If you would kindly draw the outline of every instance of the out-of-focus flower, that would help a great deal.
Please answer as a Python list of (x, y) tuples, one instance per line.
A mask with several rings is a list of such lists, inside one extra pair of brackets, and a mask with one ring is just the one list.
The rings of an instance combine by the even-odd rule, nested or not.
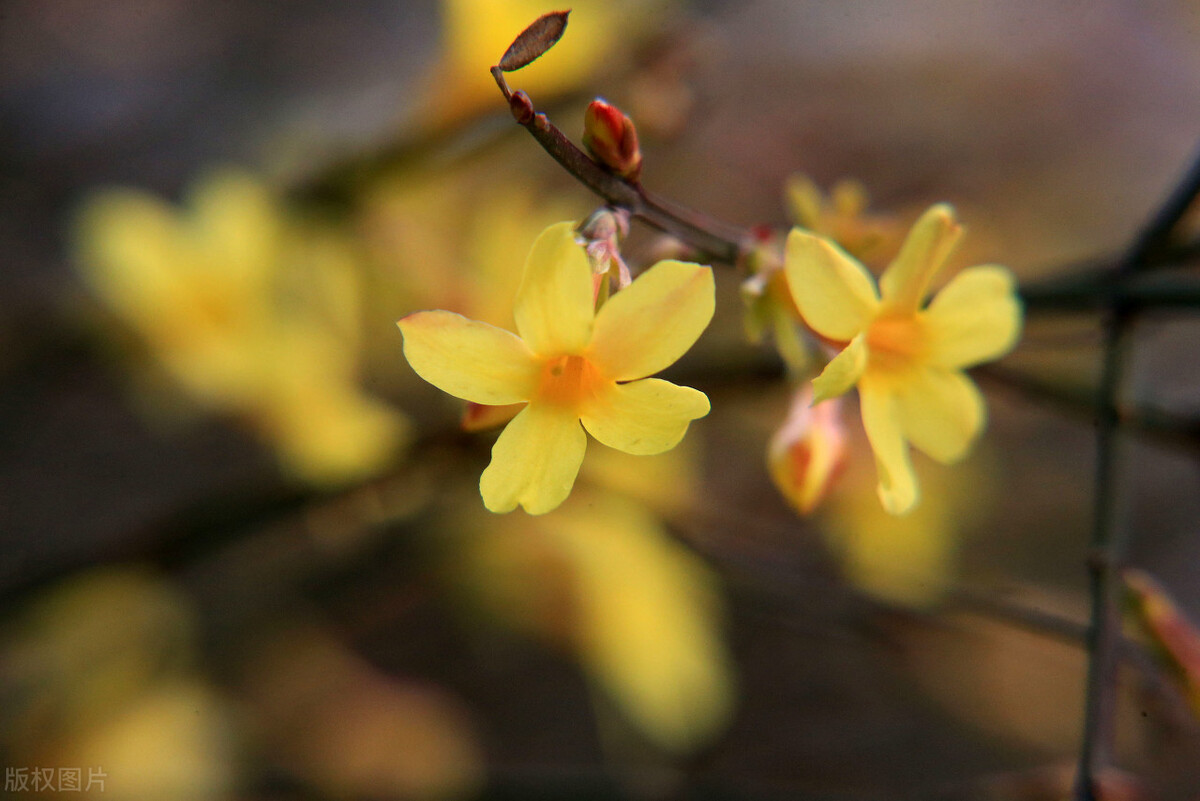
[(655, 518), (639, 506), (613, 493), (582, 493), (548, 517), (489, 526), (466, 549), (457, 575), (491, 612), (507, 624), (566, 648), (577, 657), (589, 677), (650, 742), (679, 754), (703, 745), (727, 722), (734, 698), (729, 660), (719, 632), (721, 614), (715, 576), (699, 558), (667, 535)]
[(921, 217), (877, 286), (869, 272), (842, 249), (820, 237), (795, 228), (788, 236), (785, 260), (790, 289), (803, 318), (819, 335), (845, 346), (813, 382), (816, 403), (841, 394), (857, 384), (864, 427), (875, 454), (879, 477), (878, 494), (885, 508), (893, 514), (906, 514), (917, 502), (918, 490), (908, 451), (910, 443), (939, 462), (950, 463), (960, 459), (983, 428), (986, 415), (985, 401), (963, 369), (1001, 356), (1015, 345), (1021, 328), (1021, 310), (1010, 271), (993, 265), (967, 268), (942, 289), (927, 307), (923, 305), (931, 283), (962, 233), (949, 206), (936, 204)]
[(331, 231), (287, 217), (265, 186), (246, 174), (226, 170), (196, 183), (182, 214), (148, 193), (123, 188), (96, 193), (83, 207), (77, 226), (78, 259), (83, 275), (98, 296), (139, 335), (149, 353), (177, 385), (207, 409), (239, 416), (275, 448), (286, 471), (308, 482), (337, 484), (370, 475), (384, 466), (403, 441), (406, 424), (401, 414), (363, 393), (357, 382), (360, 335), (359, 267), (348, 244)]
[[(167, 581), (146, 569), (107, 568), (80, 574), (41, 594), (9, 622), (0, 645), (3, 656), (0, 689), (7, 702), (0, 714), (0, 744), (16, 764), (79, 767), (78, 796), (88, 798), (162, 799), (169, 801), (216, 801), (227, 797), (234, 783), (235, 745), (231, 736), (232, 716), (220, 693), (202, 678), (194, 663), (196, 620), (187, 599)], [(57, 770), (48, 788), (67, 792), (61, 784), (69, 778)]]
[(822, 502), (844, 464), (846, 456), (846, 441), (840, 399), (813, 406), (811, 388), (806, 386), (794, 393), (788, 416), (783, 425), (773, 436), (768, 446), (768, 464), (770, 476), (779, 490), (793, 507), (802, 514), (809, 514)]
[(709, 402), (702, 392), (648, 377), (673, 363), (689, 349), (710, 321), (714, 308), (714, 282), (708, 267), (673, 261), (659, 262), (595, 312), (590, 265), (569, 221), (549, 227), (533, 245), (513, 310), (519, 335), (445, 311), (418, 312), (400, 320), (406, 358), (418, 375), (453, 396), (484, 405), (528, 403), (500, 435), (479, 486), (486, 506), (494, 512), (508, 512), (521, 505), (532, 515), (558, 507), (570, 492), (587, 446), (584, 428), (604, 444), (634, 454), (653, 454), (675, 447), (693, 420), (708, 414)]
[(409, 679), (385, 675), (317, 626), (298, 626), (270, 635), (247, 659), (241, 689), (248, 711), (253, 714), (258, 742), (278, 763), (328, 797), (393, 798), (439, 800), (476, 797), (482, 780), (482, 756), (467, 712), (456, 699), (436, 687)]
[(811, 178), (801, 173), (789, 177), (785, 189), (785, 196), (792, 221), (795, 225), (832, 240), (853, 256), (863, 262), (870, 263), (878, 256), (891, 250), (899, 243), (903, 233), (897, 221), (891, 215), (867, 213), (869, 196), (862, 184), (854, 180), (840, 180), (826, 196)]

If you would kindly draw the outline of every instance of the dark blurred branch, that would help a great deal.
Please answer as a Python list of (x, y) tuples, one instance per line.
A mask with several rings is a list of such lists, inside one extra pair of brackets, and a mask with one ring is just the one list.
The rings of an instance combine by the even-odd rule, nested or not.
[[(1097, 454), (1092, 541), (1093, 554), (1089, 566), (1092, 613), (1088, 635), (1089, 665), (1085, 698), (1085, 720), (1074, 799), (1078, 801), (1099, 801), (1101, 789), (1097, 779), (1112, 762), (1116, 696), (1115, 690), (1116, 670), (1121, 641), (1120, 620), (1120, 566), (1124, 560), (1129, 536), (1128, 529), (1117, 526), (1117, 449), (1120, 418), (1115, 404), (1123, 380), (1130, 330), (1137, 308), (1119, 296), (1111, 296), (1104, 324), (1104, 363), (1095, 401), (1097, 412)], [(1200, 193), (1200, 151), (1178, 183), (1144, 227), (1113, 272), (1113, 282), (1121, 282), (1146, 267), (1154, 256), (1167, 248), (1174, 229)]]
[(1102, 408), (1096, 400), (1096, 389), (1085, 386), (1070, 386), (1037, 378), (1013, 369), (994, 364), (975, 368), (973, 374), (987, 382), (1002, 386), (1069, 416), (1094, 422), (1102, 412), (1114, 417), (1122, 430), (1141, 437), (1161, 446), (1186, 451), (1200, 457), (1200, 419), (1177, 414), (1143, 404), (1127, 404), (1111, 403), (1107, 409)]
[[(1035, 313), (1104, 310), (1116, 302), (1137, 309), (1200, 309), (1200, 277), (1188, 274), (1154, 272), (1118, 273), (1117, 269), (1120, 259), (1091, 261), (1085, 269), (1077, 271), (1062, 268), (1067, 274), (1021, 286), (1020, 291), (1027, 312)], [(1156, 268), (1178, 268), (1200, 259), (1200, 238), (1159, 251), (1160, 260), (1149, 263)]]

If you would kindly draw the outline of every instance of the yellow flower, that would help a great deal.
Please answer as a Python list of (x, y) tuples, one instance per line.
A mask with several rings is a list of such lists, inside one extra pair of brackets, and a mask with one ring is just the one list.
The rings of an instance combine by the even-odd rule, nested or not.
[(499, 436), (479, 486), (485, 504), (492, 512), (509, 512), (519, 504), (532, 514), (546, 513), (563, 503), (573, 485), (587, 445), (584, 428), (603, 444), (632, 454), (645, 455), (667, 451), (681, 440), (691, 420), (706, 416), (710, 405), (704, 393), (648, 377), (675, 362), (695, 341), (713, 316), (715, 289), (709, 268), (676, 261), (661, 261), (595, 311), (590, 266), (584, 249), (575, 239), (571, 222), (552, 225), (534, 242), (516, 298), (514, 316), (519, 335), (442, 310), (419, 312), (399, 320), (406, 358), (418, 375), (447, 393), (472, 402), (493, 405), (528, 403)]
[(362, 291), (353, 247), (334, 230), (295, 218), (258, 178), (226, 169), (195, 182), (181, 210), (141, 190), (109, 189), (91, 196), (80, 211), (75, 231), (77, 257), (82, 275), (100, 300), (143, 340), (150, 356), (179, 387), (204, 408), (238, 416), (276, 450), (282, 468), (302, 481), (333, 486), (375, 474), (392, 459), (406, 438), (407, 421), (401, 413), (365, 393), (358, 385)]
[(942, 289), (928, 306), (923, 305), (931, 282), (962, 234), (949, 205), (934, 205), (918, 220), (898, 255), (881, 277), (878, 290), (869, 272), (835, 244), (796, 228), (788, 236), (785, 259), (789, 286), (803, 318), (820, 336), (846, 345), (813, 382), (815, 403), (842, 394), (857, 384), (864, 427), (876, 458), (879, 497), (889, 513), (904, 514), (918, 501), (918, 490), (907, 447), (909, 443), (943, 464), (961, 459), (986, 422), (986, 405), (975, 384), (963, 373), (964, 368), (1002, 356), (1016, 344), (1021, 326), (1021, 309), (1014, 290), (1014, 280), (1008, 269), (992, 265), (967, 268)]

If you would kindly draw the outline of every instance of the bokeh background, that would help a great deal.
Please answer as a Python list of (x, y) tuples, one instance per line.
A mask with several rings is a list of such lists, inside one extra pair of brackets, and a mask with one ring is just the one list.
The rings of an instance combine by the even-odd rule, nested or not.
[[(0, 747), (8, 792), (22, 769), (103, 768), (105, 799), (581, 798), (844, 799), (1060, 798), (1081, 729), (1085, 563), (1092, 501), (1093, 435), (1089, 412), (1046, 396), (1075, 397), (1096, 379), (1095, 316), (1030, 314), (1025, 341), (1003, 368), (1054, 389), (1039, 394), (984, 374), (992, 423), (970, 459), (952, 469), (918, 461), (925, 499), (913, 517), (891, 521), (877, 507), (871, 458), (850, 409), (851, 459), (827, 503), (807, 519), (795, 515), (767, 476), (766, 444), (788, 411), (790, 387), (770, 346), (746, 342), (737, 275), (720, 267), (717, 320), (670, 376), (708, 392), (715, 408), (673, 453), (634, 460), (593, 443), (572, 500), (547, 517), (488, 515), (476, 489), (494, 434), (461, 432), (462, 405), (417, 380), (404, 362), (394, 320), (416, 309), (445, 308), (503, 325), (527, 247), (546, 224), (584, 216), (597, 205), (513, 123), (487, 72), (515, 34), (549, 6), (531, 0), (257, 4), (163, 0), (105, 2), (0, 3)], [(906, 227), (929, 202), (952, 201), (969, 229), (956, 264), (1003, 262), (1029, 282), (1120, 252), (1185, 168), (1200, 132), (1200, 7), (1191, 1), (579, 2), (561, 44), (511, 80), (576, 138), (587, 99), (603, 94), (637, 121), (646, 159), (643, 181), (662, 195), (740, 225), (791, 224), (784, 186), (797, 173), (826, 188), (847, 177), (863, 182), (880, 217)], [(1157, 576), (1187, 612), (1200, 613), (1195, 433), (1129, 440), (1121, 465), (1121, 524), (1133, 527), (1132, 562)], [(1123, 673), (1119, 763), (1161, 798), (1195, 798), (1200, 779), (1200, 728), (1179, 685), (1152, 668)], [(1124, 400), (1195, 420), (1200, 387), (1194, 321), (1177, 312), (1139, 320)], [(665, 248), (653, 232), (634, 230), (625, 255), (644, 266)]]

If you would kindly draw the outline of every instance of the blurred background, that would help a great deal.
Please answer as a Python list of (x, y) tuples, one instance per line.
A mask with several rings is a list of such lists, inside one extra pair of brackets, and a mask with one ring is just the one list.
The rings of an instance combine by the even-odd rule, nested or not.
[[(1025, 340), (1002, 368), (1051, 387), (1037, 394), (983, 373), (991, 424), (970, 459), (950, 469), (917, 457), (924, 501), (911, 517), (888, 519), (875, 500), (873, 463), (852, 406), (847, 410), (848, 462), (822, 507), (801, 518), (770, 480), (766, 448), (787, 415), (792, 389), (770, 344), (748, 342), (735, 271), (719, 267), (715, 324), (666, 376), (707, 392), (714, 406), (675, 452), (632, 458), (592, 443), (572, 499), (546, 517), (487, 514), (477, 488), (495, 433), (462, 431), (463, 405), (418, 380), (404, 361), (395, 320), (417, 309), (441, 308), (511, 326), (511, 300), (529, 244), (547, 224), (583, 217), (598, 205), (514, 125), (487, 71), (526, 23), (553, 7), (531, 0), (257, 4), (185, 1), (0, 3), (0, 759), (12, 797), (75, 789), (109, 799), (456, 799), (461, 798), (1034, 799), (1062, 797), (1082, 727), (1084, 590), (1094, 454), (1090, 413), (1064, 402), (1095, 383), (1098, 336), (1093, 314), (1029, 315)], [(1200, 132), (1200, 7), (1190, 0), (814, 2), (578, 2), (559, 46), (511, 79), (576, 140), (587, 100), (601, 94), (635, 119), (645, 155), (644, 183), (658, 193), (741, 226), (803, 223), (787, 180), (804, 174), (825, 193), (853, 178), (869, 192), (868, 222), (902, 232), (930, 202), (951, 201), (969, 230), (954, 264), (1002, 263), (1032, 282), (1120, 252), (1187, 166)], [(1120, 522), (1133, 528), (1131, 561), (1156, 576), (1186, 612), (1200, 615), (1195, 430), (1129, 440), (1122, 456)], [(1195, 798), (1200, 782), (1200, 728), (1183, 685), (1151, 667), (1123, 672), (1117, 761), (1152, 797)], [(1200, 412), (1195, 321), (1177, 313), (1139, 319), (1123, 400), (1191, 420)], [(639, 268), (665, 249), (656, 233), (636, 227), (624, 255)]]

